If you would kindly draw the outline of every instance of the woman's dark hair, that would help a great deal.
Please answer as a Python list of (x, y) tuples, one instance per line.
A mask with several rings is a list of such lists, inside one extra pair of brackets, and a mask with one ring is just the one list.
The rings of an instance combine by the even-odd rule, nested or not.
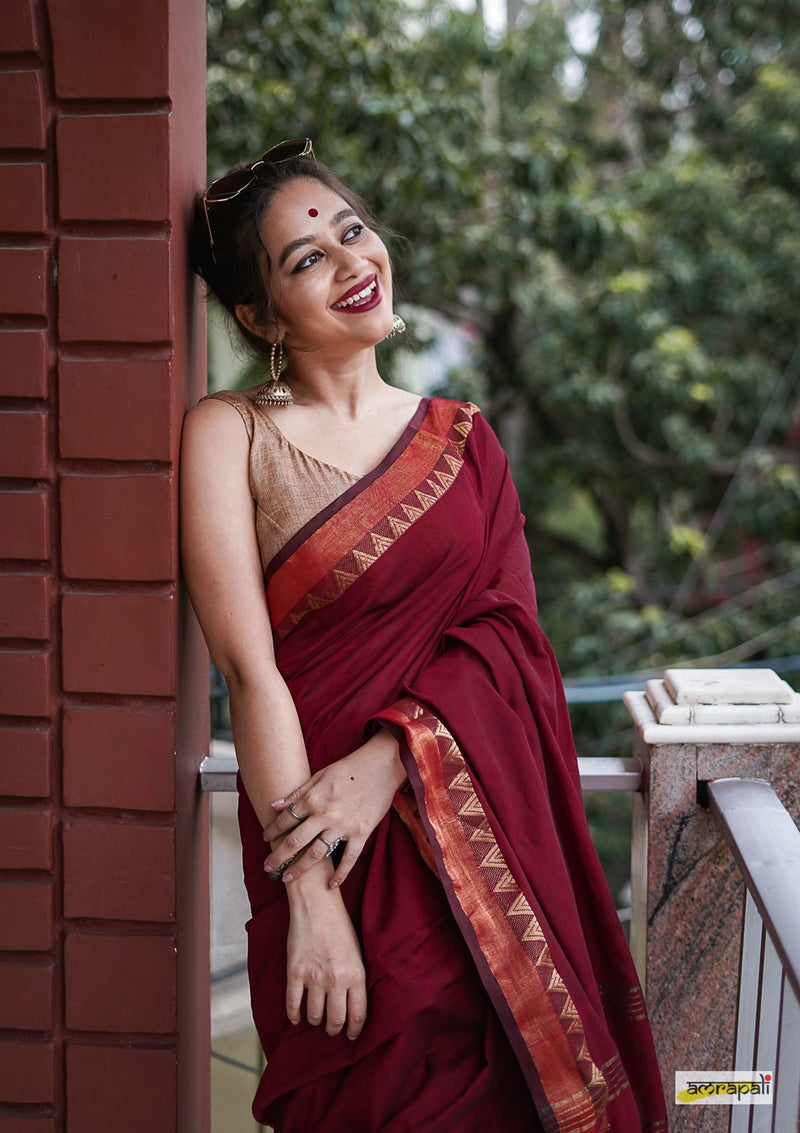
[(230, 201), (209, 203), (207, 207), (214, 243), (212, 252), (202, 193), (196, 198), (191, 239), (192, 269), (201, 277), (238, 324), (243, 338), (258, 356), (268, 360), (271, 344), (253, 333), (236, 319), (235, 309), (239, 304), (254, 306), (257, 325), (270, 326), (279, 314), (279, 307), (267, 284), (271, 261), (259, 231), (260, 219), (278, 191), (298, 178), (311, 178), (341, 197), (371, 227), (375, 222), (362, 199), (345, 185), (329, 167), (309, 157), (299, 157), (276, 164), (259, 167), (252, 183)]

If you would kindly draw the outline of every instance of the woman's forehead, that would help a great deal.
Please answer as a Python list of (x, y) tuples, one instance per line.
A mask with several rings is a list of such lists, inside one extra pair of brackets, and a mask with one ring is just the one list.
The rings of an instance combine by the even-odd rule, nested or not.
[(340, 195), (314, 179), (305, 177), (293, 180), (278, 191), (263, 214), (260, 225), (263, 239), (267, 243), (308, 230), (309, 224), (326, 222), (344, 209), (351, 210), (351, 206)]

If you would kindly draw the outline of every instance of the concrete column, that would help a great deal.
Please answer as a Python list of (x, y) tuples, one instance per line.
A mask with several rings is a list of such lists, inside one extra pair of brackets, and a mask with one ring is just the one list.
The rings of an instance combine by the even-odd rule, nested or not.
[[(800, 818), (800, 788), (797, 771), (800, 754), (800, 697), (770, 670), (668, 670), (663, 681), (649, 682), (645, 693), (627, 693), (624, 699), (637, 727), (636, 752), (643, 764), (643, 792), (635, 802), (632, 949), (645, 988), (668, 1104), (672, 1106), (675, 1070), (733, 1070), (736, 1005), (744, 884), (705, 804), (705, 783), (726, 776), (767, 779), (796, 821)], [(669, 1127), (673, 1132), (726, 1133), (730, 1114), (727, 1107), (709, 1106), (695, 1108), (674, 1106)]]

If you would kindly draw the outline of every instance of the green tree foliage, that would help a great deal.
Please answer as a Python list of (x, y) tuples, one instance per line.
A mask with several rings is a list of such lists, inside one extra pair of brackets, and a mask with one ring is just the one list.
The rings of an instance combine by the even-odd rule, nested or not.
[[(310, 134), (318, 152), (373, 203), (380, 218), (410, 242), (396, 245), (403, 296), (471, 327), (476, 341), (473, 373), (449, 375), (442, 389), (482, 388), (481, 400), (511, 455), (524, 506), (545, 624), (567, 675), (651, 669), (684, 660), (723, 664), (800, 653), (798, 322), (800, 298), (800, 8), (787, 0), (640, 0), (606, 0), (594, 7), (580, 0), (522, 2), (507, 35), (486, 36), (480, 17), (436, 0), (209, 0), (210, 163), (212, 176), (284, 137)], [(573, 44), (579, 28), (591, 30), (581, 54)]]

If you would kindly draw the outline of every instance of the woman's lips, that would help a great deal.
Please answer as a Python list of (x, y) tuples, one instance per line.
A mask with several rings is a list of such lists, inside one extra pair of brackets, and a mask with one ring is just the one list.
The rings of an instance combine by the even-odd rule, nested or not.
[(370, 310), (379, 305), (382, 299), (382, 295), (376, 276), (374, 275), (365, 282), (354, 287), (339, 300), (332, 305), (332, 309), (346, 313), (360, 313)]

